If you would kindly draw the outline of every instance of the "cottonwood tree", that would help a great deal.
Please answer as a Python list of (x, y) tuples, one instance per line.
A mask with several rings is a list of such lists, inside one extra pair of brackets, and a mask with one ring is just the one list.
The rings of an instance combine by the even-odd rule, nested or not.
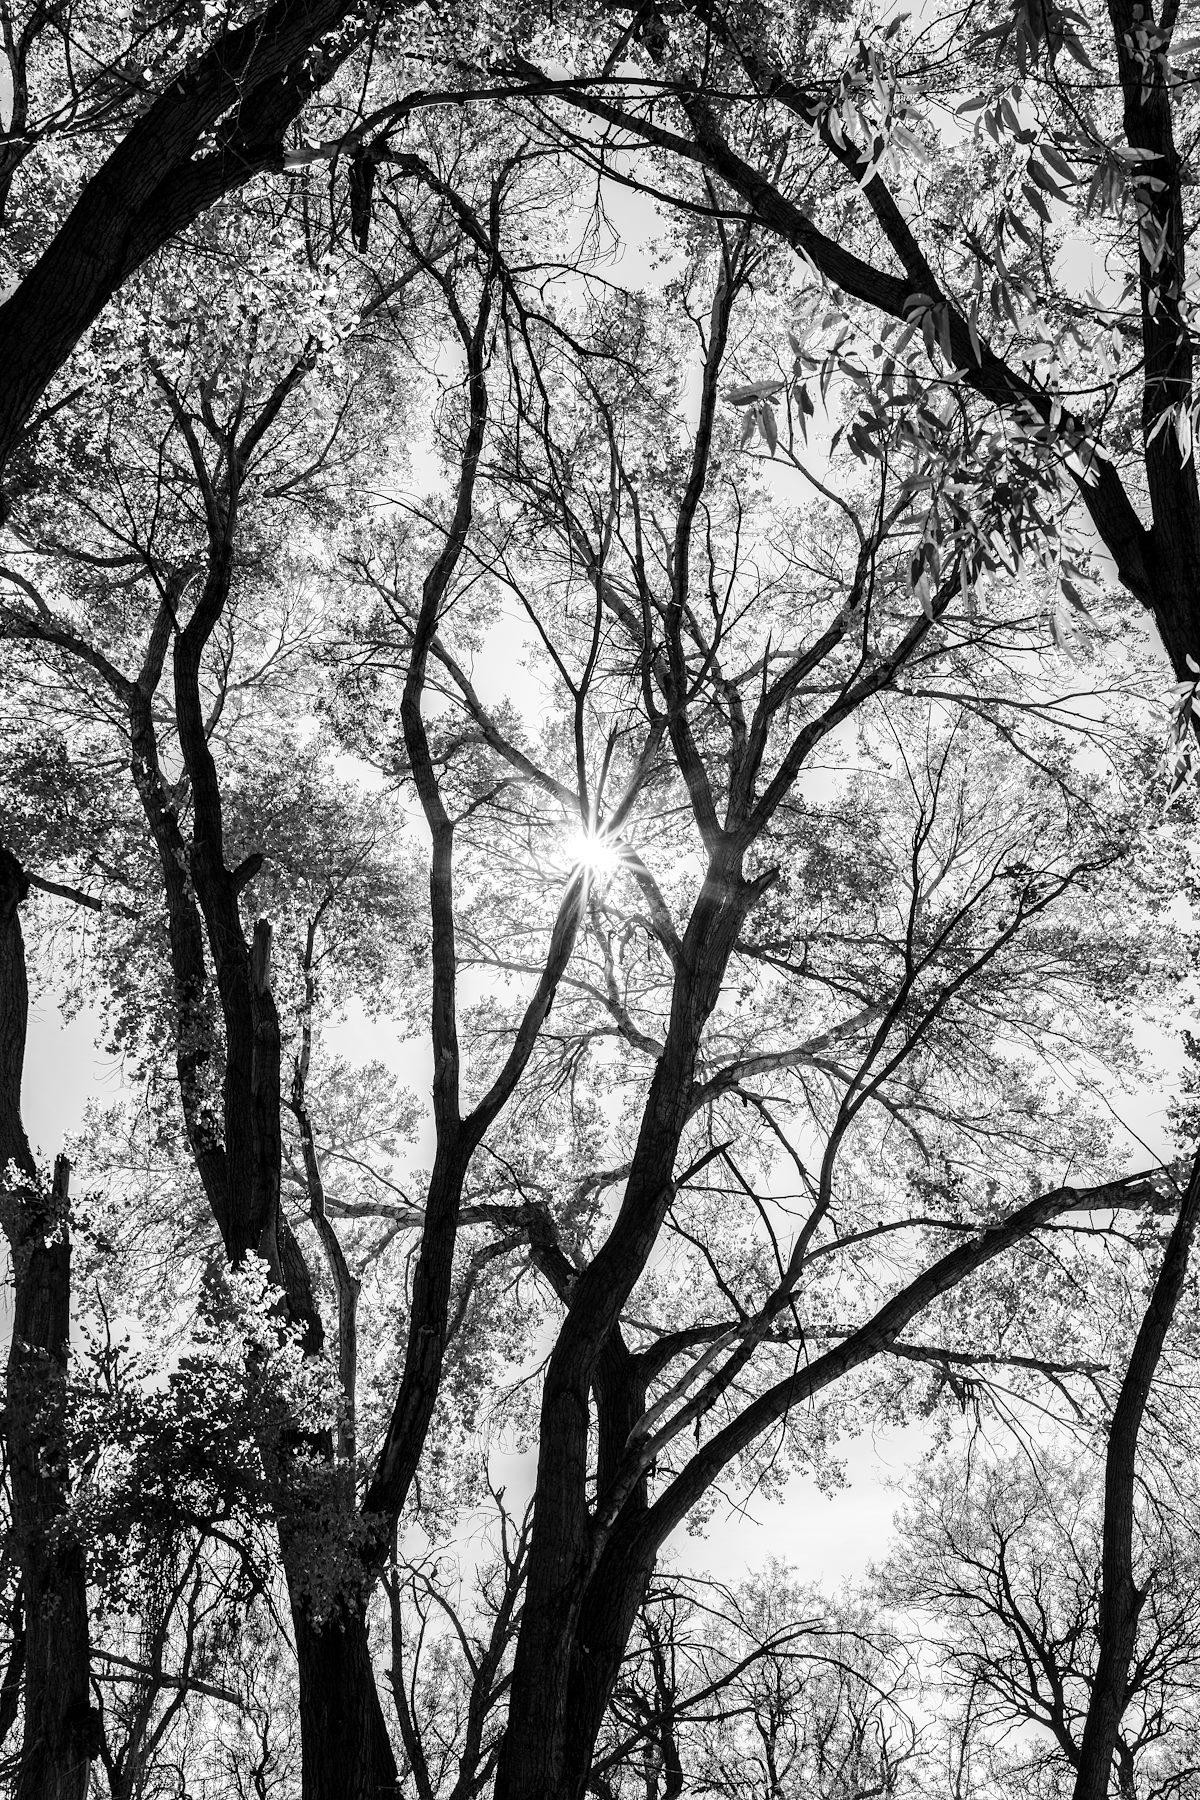
[[(1028, 545), (1062, 536), (1052, 516), (1071, 504), (1131, 595), (1149, 610), (1181, 686), (1176, 735), (1180, 771), (1191, 766), (1197, 619), (1193, 570), (1200, 504), (1192, 452), (1195, 417), (1187, 244), (1191, 228), (1187, 147), (1193, 122), (1190, 39), (1178, 36), (1178, 10), (980, 8), (923, 18), (911, 32), (893, 13), (847, 19), (705, 4), (671, 15), (634, 13), (580, 37), (571, 83), (541, 115), (557, 141), (606, 174), (661, 194), (663, 169), (705, 172), (715, 185), (709, 208), (729, 207), (775, 231), (833, 291), (833, 311), (803, 318), (786, 355), (734, 398), (773, 449), (779, 397), (801, 425), (838, 376), (861, 387), (866, 399), (850, 437), (863, 457), (880, 456), (881, 416), (914, 388), (930, 398), (916, 434), (954, 469), (946, 492), (934, 479), (923, 549), (912, 565), (915, 586), (950, 561), (967, 587), (995, 557), (1015, 567)], [(1195, 1233), (1196, 1183), (1188, 1191), (1114, 1415), (1106, 1477), (1111, 1523), (1105, 1550), (1108, 1655), (1097, 1673), (1095, 1722), (1079, 1792), (1098, 1796), (1107, 1784), (1116, 1703), (1137, 1614), (1128, 1549), (1140, 1395), (1153, 1374)], [(961, 500), (997, 486), (1008, 508), (1007, 529), (975, 558), (962, 547)], [(536, 27), (508, 53), (505, 67), (534, 81), (543, 72)], [(1062, 564), (1054, 627), (1083, 604), (1074, 554)], [(684, 206), (705, 203), (684, 173), (677, 191)], [(984, 81), (963, 81), (983, 61)]]
[[(611, 857), (605, 884), (593, 873), (580, 940), (542, 1035), (544, 1092), (524, 1104), (544, 1138), (552, 1088), (580, 1090), (580, 1042), (616, 1045), (610, 1088), (625, 1104), (621, 1153), (606, 1183), (624, 1187), (618, 1209), (572, 1222), (571, 1254), (556, 1245), (534, 1170), (512, 1169), (533, 1263), (566, 1311), (543, 1381), (529, 1566), (497, 1793), (584, 1792), (595, 1738), (661, 1543), (727, 1468), (810, 1398), (887, 1347), (920, 1358), (930, 1347), (897, 1341), (927, 1304), (1080, 1196), (1060, 1191), (1017, 1209), (892, 1292), (875, 1315), (846, 1322), (824, 1312), (807, 1264), (880, 1231), (917, 1226), (910, 1212), (890, 1226), (857, 1218), (836, 1173), (860, 1113), (923, 1114), (931, 1077), (920, 1059), (955, 997), (990, 971), (1014, 934), (1086, 872), (1028, 860), (1003, 809), (979, 825), (948, 740), (905, 764), (914, 808), (887, 846), (855, 887), (872, 828), (856, 832), (841, 892), (816, 854), (812, 884), (851, 908), (860, 890), (872, 926), (835, 932), (844, 973), (847, 939), (868, 940), (881, 959), (844, 985), (820, 963), (820, 931), (772, 918), (773, 888), (795, 880), (815, 841), (829, 855), (827, 811), (803, 787), (806, 760), (909, 666), (942, 651), (947, 617), (971, 629), (957, 571), (923, 602), (896, 582), (880, 533), (902, 540), (913, 514), (903, 476), (846, 518), (852, 556), (818, 563), (809, 587), (801, 558), (771, 566), (735, 477), (722, 476), (718, 392), (733, 308), (757, 265), (749, 236), (721, 233), (714, 282), (695, 309), (702, 365), (699, 421), (681, 445), (658, 400), (631, 411), (630, 358), (619, 365), (620, 414), (597, 373), (558, 387), (551, 354), (525, 358), (542, 328), (523, 325), (510, 390), (520, 411), (510, 426), (493, 421), (495, 512), (475, 553), (481, 574), (508, 593), (564, 702), (563, 722), (536, 741), (482, 699), (455, 644), (452, 612), (427, 651), (453, 704), (436, 742), (456, 791), (463, 851), (491, 804), (509, 839), (486, 936), (475, 953), (498, 972), (535, 973), (503, 940), (528, 928), (528, 896), (514, 905), (513, 876), (571, 823), (593, 870)], [(407, 574), (408, 534), (358, 560), (358, 578), (375, 603), (365, 631), (366, 690), (377, 703), (389, 650), (402, 671), (427, 617)], [(776, 1137), (798, 1175), (796, 1234), (781, 1245), (764, 1198), (743, 1170), (737, 1105)], [(650, 1256), (673, 1240), (688, 1293), (712, 1285), (711, 1314), (672, 1331), (654, 1317), (670, 1289)], [(732, 1192), (767, 1215), (755, 1250), (716, 1234)], [(1014, 912), (976, 913), (1017, 869), (1021, 886)], [(909, 885), (881, 911), (899, 924), (891, 941), (875, 910), (888, 870)], [(927, 1112), (952, 1133), (964, 1116), (944, 1089)], [(810, 1036), (800, 1033), (808, 980), (827, 1004)], [(532, 794), (546, 822), (514, 810), (514, 789)], [(645, 341), (647, 309), (634, 307), (631, 342)], [(614, 311), (599, 309), (606, 352), (615, 340)], [(756, 1086), (767, 1075), (788, 1086), (782, 1103)], [(1035, 1159), (1048, 1143), (1044, 1114), (1028, 1147)], [(934, 820), (957, 820), (943, 845)], [(974, 948), (951, 951), (961, 927)], [(859, 1263), (855, 1292), (872, 1291)]]
[[(1048, 1286), (974, 1288), (918, 1338), (908, 1328), (938, 1301), (1061, 1212), (1165, 1201), (1170, 1174), (1114, 1181), (1096, 1122), (1049, 1084), (1029, 1046), (1062, 1039), (1067, 1012), (1084, 1006), (1104, 1052), (1159, 952), (1144, 915), (1126, 908), (1129, 766), (1073, 760), (1054, 725), (1066, 708), (1036, 668), (1041, 604), (1015, 583), (981, 616), (957, 565), (941, 569), (927, 555), (927, 466), (906, 405), (876, 425), (887, 451), (851, 498), (827, 491), (799, 555), (743, 477), (721, 393), (755, 283), (777, 277), (754, 232), (723, 228), (695, 244), (672, 321), (651, 301), (543, 293), (520, 273), (519, 240), (538, 217), (537, 163), (515, 136), (454, 168), (435, 140), (387, 152), (371, 229), (390, 213), (414, 291), (444, 303), (455, 357), (441, 422), (450, 502), (384, 507), (334, 548), (355, 630), (344, 647), (336, 719), (348, 742), (414, 791), (429, 835), (434, 1157), (421, 1201), (398, 1209), (414, 1269), (389, 1323), (402, 1319), (407, 1354), (384, 1375), (357, 1509), (347, 1440), (330, 1420), (257, 1441), (294, 1607), (306, 1793), (394, 1791), (397, 1779), (369, 1652), (367, 1603), (421, 1475), (453, 1345), (489, 1272), (531, 1267), (554, 1344), (539, 1405), (537, 1496), (497, 1792), (577, 1794), (662, 1543), (723, 1478), (767, 1479), (779, 1458), (822, 1462), (836, 1419), (796, 1410), (836, 1384), (850, 1415), (869, 1400), (851, 1378), (885, 1352), (903, 1367), (1013, 1355), (1054, 1373)], [(236, 282), (218, 332), (188, 331), (144, 369), (135, 403), (157, 428), (153, 451), (109, 453), (103, 404), (87, 506), (114, 469), (125, 490), (85, 519), (91, 566), (29, 499), (11, 525), (26, 557), (5, 601), (6, 634), (82, 674), (78, 705), (125, 736), (169, 924), (167, 1027), (194, 1169), (231, 1264), (262, 1254), (307, 1358), (316, 1365), (325, 1328), (312, 1250), (327, 1256), (344, 1389), (354, 1290), (330, 1213), (309, 1084), (311, 998), (302, 937), (292, 1109), (316, 1244), (283, 1206), (283, 1074), (278, 976), (267, 979), (267, 921), (249, 922), (274, 839), (266, 806), (257, 843), (229, 829), (244, 789), (220, 722), (241, 677), (249, 617), (277, 601), (273, 564), (294, 518), (328, 532), (324, 454), (295, 482), (271, 475), (296, 417), (318, 445), (360, 422), (347, 468), (390, 442), (386, 410), (341, 413), (309, 343), (280, 334), (257, 356), (258, 309), (238, 323)], [(547, 691), (541, 727), (480, 691), (490, 632), (516, 615)], [(1040, 688), (1023, 735), (964, 730), (1025, 680)], [(965, 554), (1009, 519), (1000, 483), (975, 521), (959, 516)], [(680, 391), (692, 345), (699, 347), (699, 418), (683, 416)], [(418, 232), (404, 182), (443, 209)], [(459, 1004), (465, 971), (491, 984), (477, 1007)], [(330, 1578), (323, 1610), (307, 1604), (314, 1569)], [(301, 326), (315, 303), (298, 259)], [(307, 1529), (333, 1494), (334, 1529)]]

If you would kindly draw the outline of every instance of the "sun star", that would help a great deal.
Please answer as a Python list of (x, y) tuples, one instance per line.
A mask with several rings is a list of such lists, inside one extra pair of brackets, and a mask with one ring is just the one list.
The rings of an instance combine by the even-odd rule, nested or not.
[(616, 873), (621, 861), (619, 842), (598, 833), (580, 827), (566, 840), (566, 853), (573, 867), (582, 867), (595, 877), (606, 876)]

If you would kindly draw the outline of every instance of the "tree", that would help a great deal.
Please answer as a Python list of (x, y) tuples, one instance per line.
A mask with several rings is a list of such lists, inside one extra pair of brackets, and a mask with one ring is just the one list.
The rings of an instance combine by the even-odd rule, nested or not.
[[(252, 323), (243, 339), (241, 366), (204, 367), (211, 341), (202, 335), (172, 349), (184, 373), (159, 362), (144, 371), (163, 396), (199, 507), (203, 534), (195, 556), (187, 540), (193, 522), (169, 503), (179, 492), (179, 468), (150, 458), (146, 537), (118, 522), (98, 559), (102, 602), (114, 566), (151, 585), (154, 612), (130, 679), (107, 653), (114, 630), (128, 643), (126, 618), (102, 607), (83, 639), (35, 599), (36, 628), (80, 657), (103, 683), (102, 715), (121, 708), (135, 788), (164, 881), (175, 1018), (156, 1022), (172, 1035), (184, 1116), (198, 1179), (235, 1268), (250, 1254), (263, 1255), (288, 1294), (287, 1313), (317, 1352), (323, 1333), (308, 1265), (279, 1209), (281, 1100), (278, 1018), (269, 975), (270, 928), (264, 924), (251, 945), (238, 918), (237, 897), (257, 868), (255, 857), (226, 866), (221, 791), (209, 740), (239, 673), (227, 662), (214, 713), (201, 689), (200, 661), (229, 600), (237, 550), (251, 560), (270, 540), (244, 545), (238, 532), (242, 484), (257, 475), (255, 456), (294, 387), (313, 367), (315, 346), (303, 314), (292, 320), (292, 342), (265, 342)], [(312, 1432), (259, 1440), (266, 1481), (282, 1496), (276, 1509), (300, 1638), (302, 1720), (306, 1738), (306, 1779), (313, 1791), (379, 1791), (395, 1778), (392, 1754), (378, 1705), (362, 1617), (352, 1594), (321, 1619), (309, 1608), (303, 1497)], [(156, 692), (173, 648), (173, 713), (183, 781), (195, 822), (193, 840), (185, 847), (155, 711)], [(355, 873), (355, 851), (336, 877), (332, 868), (314, 926)], [(195, 576), (202, 580), (192, 626), (180, 630), (178, 611)], [(198, 363), (200, 396), (194, 416), (186, 410), (180, 389)], [(330, 453), (315, 419), (314, 469), (329, 475)], [(285, 492), (312, 503), (317, 489), (297, 482), (294, 470)], [(76, 565), (86, 595), (90, 562), (84, 538)], [(314, 1734), (313, 1711), (333, 1719)], [(328, 1496), (314, 1491), (307, 1505), (328, 1504)], [(325, 1454), (331, 1480), (345, 1481)]]
[[(1064, 1215), (1174, 1203), (1171, 1170), (1122, 1177), (1099, 1120), (1059, 1079), (1066, 1018), (1085, 1018), (1096, 1055), (1120, 1066), (1129, 1013), (1171, 958), (1156, 866), (1132, 858), (1146, 750), (1106, 732), (1112, 706), (1137, 707), (1140, 668), (1076, 706), (1039, 662), (1043, 604), (1033, 571), (979, 607), (975, 574), (935, 554), (918, 389), (878, 412), (870, 466), (833, 486), (791, 446), (797, 477), (817, 494), (801, 530), (747, 464), (720, 393), (774, 329), (755, 296), (790, 277), (764, 235), (738, 222), (680, 233), (681, 273), (666, 300), (610, 293), (594, 267), (561, 269), (560, 224), (546, 214), (541, 158), (511, 125), (491, 136), (441, 114), (388, 158), (371, 204), (394, 228), (382, 271), (343, 260), (328, 293), (305, 199), (216, 213), (96, 330), (134, 343), (130, 392), (80, 405), (96, 436), (73, 437), (9, 524), (2, 631), (20, 650), (14, 692), (62, 733), (67, 767), (102, 741), (133, 777), (118, 828), (155, 901), (136, 906), (128, 867), (109, 887), (133, 913), (102, 915), (130, 1046), (172, 1057), (190, 1177), (168, 1176), (192, 1245), (216, 1234), (235, 1289), (264, 1261), (274, 1308), (250, 1313), (239, 1380), (271, 1413), (238, 1453), (277, 1537), (296, 1638), (305, 1794), (395, 1791), (395, 1761), (371, 1663), (370, 1603), (405, 1523), (456, 1502), (441, 1441), (473, 1369), (553, 1344), (532, 1422), (540, 1463), (511, 1677), (512, 1601), (484, 1711), (510, 1681), (504, 1743), (480, 1735), (467, 1780), (495, 1778), (498, 1795), (580, 1794), (663, 1543), (723, 1479), (759, 1481), (797, 1461), (826, 1465), (842, 1410), (928, 1401), (945, 1371), (1011, 1364), (1030, 1383), (1073, 1373), (1039, 1229)], [(304, 771), (303, 734), (283, 730), (301, 672), (351, 751), (416, 800), (428, 841), (434, 1155), (415, 1203), (362, 1138), (368, 1201), (333, 1193), (318, 1063), (323, 978), (368, 985), (377, 969), (368, 920), (399, 928), (399, 867), (385, 812), (331, 855), (337, 825), (367, 817), (364, 795), (340, 807), (329, 741)], [(443, 493), (345, 510), (407, 427), (401, 379), (420, 357), (439, 384)], [(280, 612), (279, 569), (299, 565), (334, 598), (281, 678), (261, 649)], [(354, 1219), (381, 1222), (412, 1258), (392, 1261), (367, 1347), (345, 1233)], [(517, 619), (546, 698), (526, 715), (486, 692), (489, 635)], [(25, 823), (97, 871), (92, 816)], [(968, 558), (1009, 520), (1000, 481), (959, 529)], [(160, 1199), (129, 1182), (113, 1201), (158, 1228)], [(771, 392), (735, 387), (771, 447)], [(228, 274), (212, 329), (205, 257)], [(972, 1280), (1010, 1255), (1021, 1279)], [(169, 1389), (207, 1422), (196, 1383)], [(272, 233), (296, 245), (292, 260), (264, 255)], [(524, 1281), (537, 1302), (512, 1307), (504, 1287)], [(335, 1362), (341, 1403), (319, 1399)]]
[(733, 1590), (718, 1582), (656, 1579), (632, 1641), (627, 1671), (615, 1690), (611, 1719), (591, 1777), (592, 1790), (609, 1800), (621, 1793), (645, 1793), (651, 1800), (689, 1793), (770, 1800), (815, 1793), (823, 1800), (900, 1792), (919, 1737), (909, 1712), (915, 1687), (905, 1651), (868, 1607), (848, 1594), (835, 1601), (799, 1583), (786, 1568), (771, 1562), (759, 1577)]
[(1134, 1578), (1134, 1527), (1139, 1433), (1154, 1376), (1183, 1291), (1200, 1211), (1200, 1171), (1194, 1170), (1161, 1262), (1115, 1403), (1109, 1428), (1106, 1458), (1099, 1654), (1081, 1743), (1076, 1800), (1102, 1800), (1108, 1791), (1114, 1753), (1118, 1748), (1120, 1722), (1128, 1694), (1140, 1619), (1146, 1596)]
[[(1098, 1663), (1112, 1637), (1102, 1613), (1103, 1491), (1092, 1456), (1068, 1464), (1053, 1450), (1035, 1461), (1028, 1453), (941, 1463), (905, 1516), (886, 1587), (894, 1603), (919, 1609), (931, 1632), (936, 1680), (943, 1682), (977, 1764), (993, 1768), (1004, 1789), (1068, 1792), (1082, 1774)], [(1135, 1648), (1122, 1689), (1115, 1733), (1117, 1791), (1122, 1795), (1187, 1793), (1196, 1775), (1194, 1538), (1176, 1495), (1147, 1492), (1138, 1508), (1137, 1533), (1141, 1596)]]
[[(1197, 614), (1191, 584), (1200, 501), (1191, 457), (1192, 347), (1186, 254), (1191, 204), (1182, 145), (1192, 127), (1191, 88), (1171, 64), (1177, 10), (975, 7), (910, 23), (891, 14), (830, 18), (808, 10), (785, 16), (769, 6), (729, 7), (702, 2), (671, 14), (613, 18), (598, 38), (581, 33), (572, 62), (541, 115), (555, 139), (610, 177), (663, 193), (649, 166), (674, 172), (680, 202), (710, 209), (731, 208), (779, 237), (831, 290), (845, 325), (795, 343), (793, 366), (770, 370), (774, 395), (788, 394), (793, 418), (811, 410), (813, 370), (851, 376), (866, 362), (887, 394), (898, 370), (928, 392), (957, 394), (956, 478), (988, 487), (1000, 457), (1010, 505), (1007, 559), (1051, 532), (1045, 489), (1077, 502), (1133, 597), (1151, 613), (1180, 681), (1191, 681)], [(1085, 254), (1114, 259), (1091, 298), (1059, 249), (1073, 239)], [(504, 71), (540, 80), (535, 22), (500, 61)], [(941, 540), (947, 514), (931, 507), (931, 540)], [(859, 450), (872, 455), (869, 402)], [(922, 339), (926, 355), (915, 364), (903, 352)], [(645, 147), (646, 161), (629, 157), (629, 143)], [(1123, 403), (1131, 383), (1139, 419)]]
[(18, 1650), (25, 1694), (22, 1746), (14, 1792), (23, 1799), (81, 1800), (86, 1791), (89, 1759), (95, 1753), (94, 1716), (89, 1703), (89, 1633), (83, 1550), (67, 1520), (69, 1478), (66, 1463), (66, 1377), (71, 1301), (68, 1211), (69, 1163), (59, 1157), (48, 1193), (33, 1160), (19, 1111), (29, 996), (19, 910), (29, 884), (17, 857), (0, 844), (0, 1180), (4, 1180), (2, 1221), (11, 1259), (15, 1302), (7, 1363), (5, 1425), (12, 1498), (12, 1525), (20, 1577), (18, 1604), (21, 1616), (5, 1677), (11, 1682)]
[[(271, 6), (247, 9), (240, 21), (169, 7), (140, 13), (127, 35), (104, 6), (64, 24), (51, 9), (34, 4), (21, 19), (4, 10), (4, 48), (12, 100), (2, 142), (0, 196), (16, 234), (14, 279), (0, 309), (0, 342), (9, 374), (0, 429), (0, 468), (6, 465), (43, 420), (35, 415), (52, 381), (113, 295), (148, 258), (192, 224), (221, 196), (283, 162), (287, 133), (304, 106), (362, 40), (365, 22), (340, 0), (278, 0)], [(78, 159), (60, 195), (39, 193), (32, 203), (21, 187), (37, 150), (66, 139)], [(67, 396), (55, 396), (50, 411), (71, 403)]]
[[(224, 846), (227, 805), (210, 740), (236, 681), (231, 658), (221, 670), (215, 703), (204, 693), (203, 657), (219, 624), (233, 624), (233, 577), (263, 555), (264, 538), (246, 544), (240, 517), (244, 486), (259, 474), (259, 453), (292, 392), (318, 361), (299, 317), (300, 347), (263, 343), (256, 314), (247, 326), (240, 356), (218, 337), (222, 364), (206, 368), (207, 334), (186, 334), (182, 377), (155, 360), (149, 367), (186, 460), (182, 466), (149, 453), (147, 513), (129, 528), (130, 488), (121, 493), (114, 524), (93, 504), (104, 548), (63, 551), (57, 518), (43, 537), (31, 506), (22, 552), (63, 557), (86, 591), (90, 569), (119, 567), (157, 591), (152, 622), (132, 680), (114, 662), (107, 633), (127, 640), (128, 620), (99, 613), (80, 630), (18, 572), (9, 578), (30, 604), (9, 613), (9, 635), (57, 649), (95, 673), (125, 717), (134, 782), (158, 859), (167, 912), (175, 1017), (170, 1021), (184, 1120), (195, 1168), (233, 1268), (260, 1254), (286, 1293), (286, 1318), (316, 1357), (324, 1332), (307, 1261), (280, 1207), (283, 1099), (278, 1016), (270, 973), (270, 927), (263, 920), (249, 939), (238, 913), (238, 896), (262, 865), (261, 850), (231, 865)], [(354, 1472), (321, 1437), (300, 1429), (258, 1442), (278, 1527), (298, 1646), (306, 1792), (379, 1792), (396, 1780), (367, 1647), (365, 1608), (370, 1576), (380, 1571), (427, 1434), (449, 1335), (453, 1243), (467, 1158), (518, 1078), (573, 936), (575, 909), (569, 894), (543, 980), (491, 1091), (468, 1117), (460, 1117), (452, 1072), (423, 1225), (407, 1364), (367, 1496), (365, 1521), (342, 1547), (350, 1572), (327, 1583), (313, 1566), (313, 1523)], [(315, 938), (319, 925), (328, 930), (344, 874), (320, 900), (308, 921), (301, 1028), (291, 1093), (311, 1214), (339, 1296), (339, 1361), (353, 1397), (352, 1282), (326, 1211), (308, 1104)], [(170, 782), (154, 704), (171, 648), (173, 720), (183, 781)], [(170, 510), (181, 481), (195, 492), (205, 533), (198, 556), (187, 552), (187, 507)], [(312, 501), (312, 489), (293, 473), (276, 489), (258, 479), (268, 502)], [(448, 578), (462, 547), (453, 530), (429, 577), (432, 595)], [(492, 298), (485, 278), (471, 353), (478, 363)], [(198, 574), (202, 585), (187, 625), (179, 618), (188, 588)], [(312, 470), (328, 481), (331, 447), (317, 443)], [(422, 267), (437, 272), (429, 250), (412, 236), (411, 214), (405, 225)], [(394, 284), (371, 297), (369, 318), (397, 292)], [(190, 811), (190, 841), (179, 830), (181, 793)], [(270, 820), (275, 858), (282, 850), (278, 816)], [(329, 442), (342, 430), (345, 406), (333, 414)], [(189, 378), (199, 390), (194, 412), (185, 402)], [(312, 1479), (314, 1450), (328, 1478)]]
[[(568, 1021), (568, 1041), (613, 1034), (647, 1061), (648, 1085), (634, 1090), (621, 1175), (625, 1193), (607, 1236), (571, 1267), (536, 1243), (531, 1253), (567, 1307), (541, 1396), (538, 1480), (526, 1591), (497, 1793), (581, 1792), (603, 1712), (660, 1544), (726, 1465), (802, 1400), (893, 1341), (902, 1325), (981, 1262), (1069, 1201), (1062, 1195), (1013, 1214), (1005, 1227), (933, 1264), (833, 1350), (725, 1410), (720, 1404), (762, 1346), (789, 1340), (787, 1318), (810, 1247), (831, 1210), (839, 1151), (860, 1111), (909, 1060), (953, 996), (1000, 952), (999, 940), (943, 978), (939, 928), (918, 923), (925, 876), (908, 895), (908, 933), (917, 933), (900, 952), (896, 988), (877, 966), (875, 987), (831, 1036), (861, 1041), (832, 1072), (833, 1095), (807, 1221), (758, 1300), (743, 1303), (719, 1271), (717, 1316), (632, 1350), (621, 1319), (678, 1195), (730, 1149), (721, 1100), (741, 1098), (752, 1075), (820, 1063), (826, 1037), (722, 1063), (719, 1024), (702, 1062), (701, 1040), (736, 954), (755, 962), (754, 909), (768, 913), (773, 868), (743, 870), (814, 747), (917, 657), (959, 586), (955, 577), (882, 648), (873, 633), (895, 590), (874, 588), (880, 543), (860, 521), (858, 565), (820, 627), (806, 625), (794, 650), (763, 579), (744, 612), (736, 597), (740, 560), (722, 566), (710, 544), (731, 542), (709, 484), (718, 383), (730, 313), (755, 264), (748, 238), (722, 237), (715, 299), (697, 311), (705, 360), (700, 420), (688, 450), (658, 472), (642, 447), (672, 442), (652, 409), (636, 427), (614, 425), (600, 379), (586, 380), (586, 410), (569, 390), (557, 407), (545, 371), (517, 387), (534, 398), (510, 440), (522, 462), (507, 483), (488, 565), (514, 594), (549, 656), (570, 708), (569, 764), (549, 767), (488, 712), (448, 643), (435, 650), (468, 727), (448, 730), (447, 750), (487, 745), (517, 779), (577, 816), (593, 842), (616, 838), (614, 861), (640, 895), (637, 929), (650, 935), (653, 975), (628, 987), (617, 899), (592, 909), (580, 953), (595, 942), (596, 977), (568, 970), (559, 988), (594, 996), (598, 1022)], [(696, 875), (680, 885), (681, 923), (638, 851), (633, 825), (651, 761), (645, 718), (680, 799), (654, 806), (660, 847), (668, 817), (697, 832), (704, 849)], [(388, 620), (418, 633), (401, 555), (360, 571), (382, 605), (365, 658), (377, 670)], [(906, 853), (919, 864), (949, 765), (934, 755)], [(477, 809), (499, 781), (464, 762), (461, 806)], [(720, 1422), (692, 1459), (680, 1454), (680, 1434), (715, 1408)], [(771, 772), (761, 768), (777, 713), (789, 725)], [(580, 591), (578, 623), (542, 595)], [(1046, 887), (1022, 888), (1024, 906), (1062, 890), (1046, 873)], [(520, 506), (530, 518), (528, 563), (518, 559)], [(711, 620), (688, 601), (707, 579)], [(690, 1236), (702, 1256), (714, 1235), (703, 1225)], [(896, 530), (884, 499), (866, 514)], [(769, 1017), (760, 1001), (754, 1023), (759, 1046)], [(992, 871), (1027, 866), (1004, 851)], [(969, 911), (990, 887), (959, 892)], [(928, 975), (934, 988), (922, 1005), (914, 985)], [(715, 1116), (689, 1137), (688, 1126), (711, 1107)], [(693, 542), (693, 523), (701, 519), (713, 538)], [(781, 1007), (795, 1033), (796, 994)], [(761, 697), (742, 713), (741, 692)], [(965, 794), (948, 809), (970, 814)], [(537, 841), (525, 824), (518, 845)]]

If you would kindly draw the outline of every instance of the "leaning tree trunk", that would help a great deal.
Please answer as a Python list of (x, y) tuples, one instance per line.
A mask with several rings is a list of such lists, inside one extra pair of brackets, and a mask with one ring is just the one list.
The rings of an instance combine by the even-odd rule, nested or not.
[(28, 991), (18, 909), (28, 886), (17, 859), (0, 848), (0, 1169), (4, 1184), (2, 1217), (11, 1257), (14, 1298), (13, 1332), (8, 1354), (5, 1426), (12, 1484), (13, 1528), (21, 1579), (24, 1617), (24, 1730), (14, 1800), (85, 1800), (91, 1757), (97, 1753), (97, 1718), (89, 1703), (90, 1662), (85, 1564), (82, 1548), (64, 1524), (68, 1501), (66, 1454), (66, 1379), (70, 1318), (70, 1250), (67, 1215), (69, 1164), (57, 1160), (51, 1194), (41, 1191), (19, 1108), (28, 1012)]
[(1127, 1703), (1130, 1670), (1136, 1650), (1139, 1620), (1148, 1589), (1135, 1580), (1133, 1542), (1138, 1442), (1143, 1416), (1157, 1368), (1185, 1283), (1192, 1246), (1200, 1221), (1200, 1152), (1194, 1159), (1189, 1182), (1138, 1332), (1113, 1413), (1106, 1459), (1098, 1658), (1081, 1743), (1073, 1800), (1107, 1800), (1122, 1717)]
[(584, 1595), (568, 1679), (567, 1727), (560, 1783), (561, 1800), (586, 1800), (597, 1738), (619, 1676), (638, 1611), (647, 1595), (657, 1559), (651, 1537), (635, 1529), (621, 1534), (600, 1561)]

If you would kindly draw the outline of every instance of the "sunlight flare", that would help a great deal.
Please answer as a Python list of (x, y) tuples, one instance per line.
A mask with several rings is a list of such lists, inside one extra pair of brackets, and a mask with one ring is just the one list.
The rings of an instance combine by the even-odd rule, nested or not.
[(573, 867), (582, 867), (595, 877), (612, 875), (618, 870), (621, 860), (620, 844), (617, 840), (606, 837), (602, 834), (580, 827), (570, 835), (566, 842), (566, 853)]

